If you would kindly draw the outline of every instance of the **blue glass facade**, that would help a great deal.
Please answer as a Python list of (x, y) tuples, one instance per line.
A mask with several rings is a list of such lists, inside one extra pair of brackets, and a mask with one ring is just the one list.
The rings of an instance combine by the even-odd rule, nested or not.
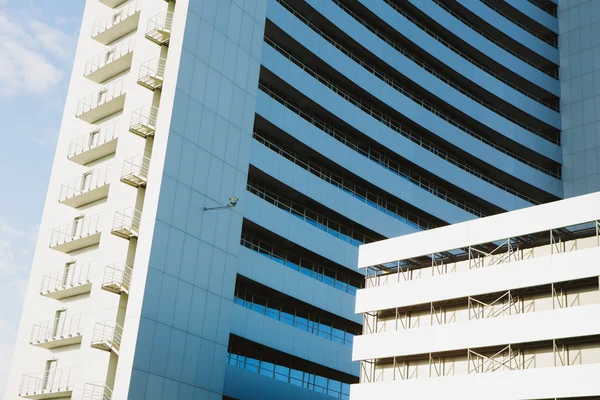
[[(414, 0), (192, 0), (177, 2), (175, 12), (188, 7), (179, 72), (130, 390), (130, 398), (348, 399), (348, 385), (358, 381), (359, 365), (351, 361), (351, 339), (360, 332), (361, 318), (354, 314), (354, 295), (364, 282), (355, 267), (360, 244), (563, 198), (558, 37), (558, 23), (552, 1)], [(230, 196), (240, 197), (236, 208), (211, 212), (201, 209), (225, 203)]]

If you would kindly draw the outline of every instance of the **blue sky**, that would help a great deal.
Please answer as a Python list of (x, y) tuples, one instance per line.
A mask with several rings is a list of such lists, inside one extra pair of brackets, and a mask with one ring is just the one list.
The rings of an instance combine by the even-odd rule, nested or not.
[(3, 395), (22, 307), (22, 302), (31, 266), (38, 225), (40, 221), (64, 105), (69, 78), (85, 0), (22, 0), (18, 1), (0, 0), (0, 119), (2, 123), (0, 130), (0, 243), (0, 386), (0, 396)]

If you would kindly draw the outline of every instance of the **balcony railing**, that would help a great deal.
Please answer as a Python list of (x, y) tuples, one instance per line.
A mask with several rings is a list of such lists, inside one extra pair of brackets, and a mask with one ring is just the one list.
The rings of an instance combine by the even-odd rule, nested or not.
[(91, 343), (91, 347), (106, 351), (113, 352), (118, 355), (119, 354), (120, 346), (123, 330), (123, 328), (114, 321), (105, 321), (96, 323)]
[(136, 29), (138, 25), (140, 12), (140, 8), (137, 1), (131, 1), (116, 9), (110, 13), (104, 16), (94, 23), (92, 31), (92, 38), (105, 45), (110, 43)]
[(87, 217), (78, 217), (69, 223), (54, 229), (51, 234), (50, 247), (56, 250), (68, 253), (75, 250), (94, 245), (99, 243), (100, 239), (100, 231), (99, 229), (100, 215), (98, 214)]
[(150, 158), (140, 155), (124, 160), (120, 181), (137, 188), (142, 187), (146, 187), (147, 180), (150, 160)]
[(75, 369), (53, 369), (37, 373), (27, 374), (22, 377), (19, 392), (20, 397), (32, 399), (42, 399), (70, 397), (73, 389), (74, 375)]
[(103, 279), (101, 287), (104, 290), (118, 294), (124, 293), (128, 294), (131, 283), (132, 273), (132, 268), (124, 262), (108, 265), (105, 267)]
[(110, 47), (95, 55), (86, 61), (84, 72), (85, 77), (97, 83), (100, 83), (130, 68), (132, 60), (134, 47), (133, 48), (131, 39), (127, 39), (114, 46)]
[(74, 179), (62, 184), (59, 193), (59, 202), (66, 205), (76, 208), (107, 197), (109, 190), (109, 167), (99, 169), (91, 170)]
[(172, 12), (165, 11), (160, 13), (149, 19), (147, 26), (145, 37), (150, 40), (157, 44), (167, 46), (170, 39), (173, 16)]
[(129, 131), (141, 137), (146, 138), (155, 134), (158, 110), (159, 108), (151, 105), (147, 105), (137, 110), (133, 111), (129, 129)]
[(91, 288), (90, 271), (91, 263), (77, 263), (68, 263), (62, 268), (45, 275), (42, 278), (40, 290), (41, 295), (55, 299), (61, 299), (78, 295), (90, 292)]
[(156, 58), (143, 63), (140, 67), (140, 71), (139, 76), (137, 82), (141, 85), (151, 90), (156, 90), (161, 88), (163, 83), (166, 60), (165, 58)]
[(80, 136), (70, 142), (67, 158), (71, 161), (84, 165), (91, 162), (111, 154), (115, 153), (116, 149), (118, 136), (117, 127), (118, 120), (100, 126), (96, 129), (90, 132)]
[(124, 210), (116, 211), (114, 216), (112, 230), (111, 228), (111, 233), (119, 237), (130, 239), (138, 236), (141, 217), (141, 212), (133, 207)]
[(53, 348), (81, 343), (82, 337), (82, 332), (81, 315), (75, 315), (49, 320), (33, 325), (30, 337), (30, 344), (45, 348)]
[(107, 386), (102, 382), (98, 383), (86, 383), (83, 389), (82, 400), (112, 400), (112, 389)]
[(124, 79), (120, 79), (109, 84), (102, 89), (87, 96), (79, 100), (76, 112), (76, 117), (88, 123), (93, 123), (117, 112), (123, 110), (125, 100)]

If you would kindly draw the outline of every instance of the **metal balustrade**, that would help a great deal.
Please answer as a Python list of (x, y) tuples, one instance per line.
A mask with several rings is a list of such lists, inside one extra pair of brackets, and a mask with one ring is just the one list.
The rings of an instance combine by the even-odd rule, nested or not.
[(129, 293), (132, 275), (132, 267), (123, 262), (107, 265), (105, 268), (101, 288), (107, 291), (118, 294), (123, 293)]
[(49, 297), (59, 299), (76, 295), (91, 291), (90, 269), (92, 265), (91, 261), (87, 263), (75, 262), (65, 264), (62, 268), (43, 275), (40, 287), (40, 294)]
[(71, 316), (60, 317), (39, 323), (34, 324), (31, 331), (29, 343), (38, 346), (48, 348), (52, 348), (69, 345), (81, 342), (82, 330), (83, 328), (80, 314)]
[(165, 11), (154, 16), (148, 20), (147, 28), (145, 36), (146, 38), (159, 45), (163, 45), (167, 46), (169, 42), (170, 38), (173, 18), (173, 12)]
[(50, 247), (59, 251), (68, 252), (99, 243), (100, 237), (100, 214), (89, 216), (83, 216), (75, 218), (72, 222), (66, 224), (52, 230), (50, 242)]
[[(426, 150), (488, 183), (533, 204), (539, 204), (539, 202), (522, 194), (521, 193), (490, 178), (482, 172), (463, 161), (446, 152), (434, 143), (427, 140), (415, 132), (402, 126), (391, 120), (380, 119), (371, 112), (372, 116), (390, 128), (418, 145)], [(259, 83), (259, 89), (283, 105), (334, 138), (340, 137), (335, 134), (338, 132), (333, 124), (318, 119), (284, 99), (271, 89), (262, 83)], [(362, 110), (368, 113), (368, 110)]]
[(124, 105), (125, 95), (124, 84), (126, 79), (122, 78), (109, 84), (100, 90), (90, 94), (78, 101), (76, 112), (75, 116), (89, 123), (93, 123), (112, 114), (123, 109)]
[(91, 347), (102, 350), (112, 352), (118, 355), (119, 353), (123, 329), (121, 326), (114, 321), (105, 321), (96, 323), (91, 343)]
[(72, 161), (83, 165), (103, 157), (116, 151), (116, 143), (118, 136), (118, 132), (117, 128), (118, 120), (114, 120), (100, 126), (94, 130), (78, 137), (70, 142), (67, 154), (67, 158)]
[(141, 64), (140, 68), (139, 75), (137, 82), (144, 87), (152, 90), (161, 89), (163, 82), (166, 62), (166, 58), (155, 58)]
[(115, 212), (111, 232), (114, 235), (127, 239), (138, 237), (141, 218), (141, 212), (135, 208), (131, 207), (126, 209)]
[(110, 167), (104, 167), (106, 168), (94, 169), (84, 173), (78, 177), (71, 180), (61, 185), (59, 193), (59, 197), (58, 201), (72, 207), (76, 207), (93, 202), (108, 196), (109, 175)]
[(113, 390), (104, 383), (102, 382), (98, 382), (96, 383), (86, 383), (84, 386), (82, 396), (82, 400), (112, 400), (112, 394)]
[[(412, 93), (407, 91), (392, 78), (384, 75), (374, 70), (370, 71), (387, 84), (413, 101), (428, 111), (464, 132), (470, 136), (492, 148), (530, 167), (557, 179), (560, 179), (560, 173), (549, 170), (502, 147), (465, 126), (452, 119), (437, 107), (421, 98), (413, 95)], [(368, 111), (372, 116), (376, 115), (383, 120), (393, 121), (393, 117), (364, 100), (359, 96), (353, 94), (341, 88), (328, 78), (321, 75), (313, 70), (280, 46), (267, 36), (265, 36), (264, 41), (304, 71), (341, 97), (355, 105), (357, 107)]]
[(129, 127), (129, 131), (143, 138), (146, 138), (155, 134), (157, 119), (158, 111), (158, 107), (150, 105), (147, 105), (134, 111), (133, 111)]
[(558, 35), (554, 33), (554, 39), (548, 39), (530, 29), (524, 24), (516, 20), (510, 16), (505, 12), (499, 8), (494, 3), (489, 0), (478, 0), (493, 10), (512, 23), (518, 26), (525, 31), (534, 36), (538, 39), (542, 41), (555, 48), (558, 48)]
[(263, 145), (314, 175), (327, 182), (337, 187), (358, 200), (416, 229), (421, 230), (430, 229), (436, 225), (430, 221), (409, 212), (403, 209), (396, 204), (385, 199), (367, 189), (360, 187), (353, 182), (333, 173), (323, 166), (297, 154), (289, 150), (285, 150), (281, 147), (268, 140), (263, 134), (255, 131), (252, 137)]
[(108, 44), (134, 30), (138, 25), (140, 8), (137, 0), (133, 0), (128, 2), (111, 12), (105, 15), (98, 20), (94, 22), (91, 37), (103, 44)]
[(150, 162), (150, 158), (140, 155), (138, 155), (124, 160), (121, 175), (120, 181), (136, 188), (142, 187), (146, 187)]
[[(70, 397), (73, 388), (75, 369), (67, 368), (69, 369), (52, 369), (37, 373), (32, 373), (23, 375), (19, 389), (19, 396), (26, 398), (45, 398), (42, 395), (51, 393), (56, 397)], [(51, 398), (46, 396), (46, 398)]]
[(85, 64), (84, 73), (85, 77), (97, 83), (100, 83), (130, 68), (134, 49), (131, 38), (129, 38), (115, 45), (107, 48), (88, 59)]
[(358, 246), (362, 244), (376, 241), (376, 239), (370, 237), (314, 211), (305, 206), (280, 195), (279, 193), (274, 192), (259, 184), (249, 180), (247, 184), (247, 190), (251, 193), (287, 212), (293, 216), (302, 220), (317, 228), (354, 246)]

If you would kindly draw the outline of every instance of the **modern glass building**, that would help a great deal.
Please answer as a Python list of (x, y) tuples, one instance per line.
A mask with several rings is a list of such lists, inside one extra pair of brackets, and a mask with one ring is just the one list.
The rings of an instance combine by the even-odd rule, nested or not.
[(357, 269), (358, 245), (538, 204), (598, 188), (597, 131), (600, 66), (596, 29), (600, 20), (600, 1), (557, 3), (552, 0), (169, 0), (87, 0), (6, 398), (149, 399), (308, 399), (349, 398), (349, 384), (358, 382), (360, 364), (351, 362), (353, 336), (362, 331), (362, 317), (354, 313), (355, 291), (364, 286), (364, 277)]

